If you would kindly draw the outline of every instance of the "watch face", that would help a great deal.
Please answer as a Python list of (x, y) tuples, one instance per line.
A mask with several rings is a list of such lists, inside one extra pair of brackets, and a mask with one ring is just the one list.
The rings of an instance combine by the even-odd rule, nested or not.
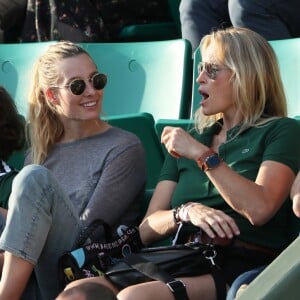
[(214, 168), (220, 164), (221, 160), (219, 156), (217, 155), (219, 154), (215, 154), (213, 155), (208, 157), (206, 160), (204, 164), (205, 166), (205, 170), (209, 170)]

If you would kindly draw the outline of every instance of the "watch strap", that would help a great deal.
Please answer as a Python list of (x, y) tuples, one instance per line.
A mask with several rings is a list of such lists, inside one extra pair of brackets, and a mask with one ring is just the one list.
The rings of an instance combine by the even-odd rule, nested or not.
[(200, 169), (205, 172), (212, 169), (216, 167), (220, 164), (222, 160), (216, 152), (211, 149), (209, 149), (209, 150), (203, 153), (199, 159), (197, 159), (197, 163)]
[(200, 156), (201, 157), (197, 159), (197, 163), (200, 169), (204, 168), (203, 167), (203, 165), (207, 158), (217, 153), (215, 151), (214, 152), (211, 148), (209, 149)]

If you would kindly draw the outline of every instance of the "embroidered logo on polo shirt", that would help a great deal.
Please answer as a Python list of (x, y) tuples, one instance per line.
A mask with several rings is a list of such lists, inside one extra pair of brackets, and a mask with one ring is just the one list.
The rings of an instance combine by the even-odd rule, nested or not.
[(241, 153), (244, 154), (249, 152), (251, 150), (248, 148), (246, 148), (242, 150)]

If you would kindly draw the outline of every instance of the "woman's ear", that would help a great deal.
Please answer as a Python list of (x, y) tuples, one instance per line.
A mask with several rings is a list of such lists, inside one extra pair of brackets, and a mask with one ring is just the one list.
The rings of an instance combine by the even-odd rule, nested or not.
[(58, 102), (56, 95), (53, 92), (51, 88), (47, 88), (45, 92), (45, 94), (47, 98), (51, 103), (55, 105), (55, 104), (59, 103)]

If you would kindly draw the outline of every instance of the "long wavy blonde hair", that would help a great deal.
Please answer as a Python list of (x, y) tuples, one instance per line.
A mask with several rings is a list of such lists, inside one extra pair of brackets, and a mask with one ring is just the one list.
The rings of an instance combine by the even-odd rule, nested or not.
[(48, 50), (38, 59), (34, 66), (33, 71), (32, 82), (29, 94), (29, 114), (28, 118), (29, 124), (29, 140), (31, 148), (32, 160), (33, 163), (40, 164), (44, 162), (51, 148), (60, 138), (64, 132), (64, 128), (53, 105), (45, 95), (46, 89), (52, 86), (56, 86), (59, 78), (59, 62), (63, 59), (76, 56), (84, 53), (89, 55), (85, 50), (78, 45), (67, 41), (62, 41), (49, 46)]
[[(283, 117), (287, 115), (287, 110), (286, 99), (276, 56), (271, 46), (263, 37), (251, 30), (243, 28), (228, 28), (213, 32), (203, 37), (200, 44), (200, 49), (203, 53), (210, 45), (214, 45), (216, 60), (221, 62), (232, 71), (233, 101), (236, 108), (242, 115), (241, 127), (239, 133), (250, 127), (263, 125), (270, 120), (279, 117)], [(205, 116), (202, 112), (201, 106), (195, 113), (195, 123), (196, 128), (199, 132), (203, 132), (203, 129), (215, 122), (222, 117), (222, 113), (209, 116)]]

